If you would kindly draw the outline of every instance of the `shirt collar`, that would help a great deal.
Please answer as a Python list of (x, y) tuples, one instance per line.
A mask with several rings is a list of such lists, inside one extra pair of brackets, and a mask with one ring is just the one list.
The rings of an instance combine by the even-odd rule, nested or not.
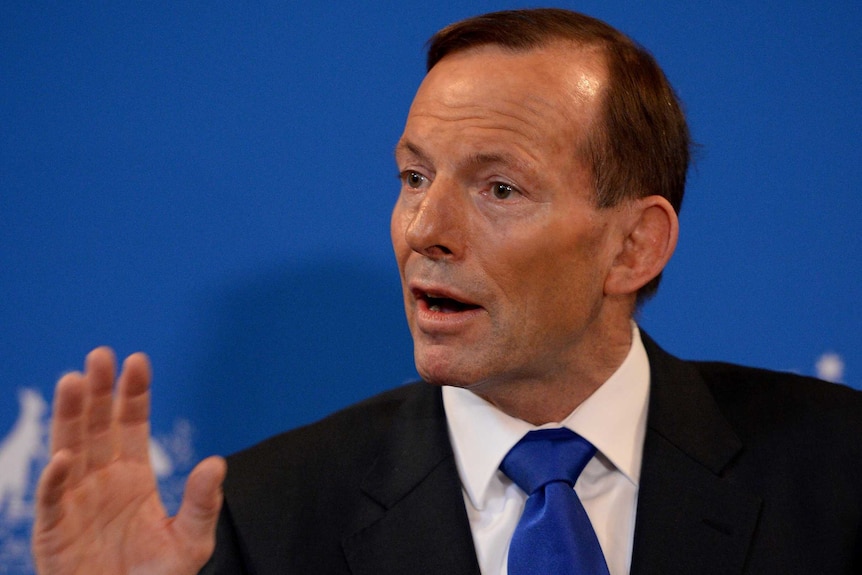
[(626, 358), (610, 378), (560, 423), (552, 423), (537, 427), (519, 419), (509, 416), (467, 389), (445, 386), (442, 391), (449, 432), (462, 485), (473, 505), (478, 509), (484, 508), (488, 490), (496, 476), (500, 464), (507, 453), (528, 431), (541, 428), (568, 427), (595, 445), (599, 453), (636, 486), (639, 482), (648, 400), (650, 375), (648, 358), (637, 327), (633, 324), (632, 345)]

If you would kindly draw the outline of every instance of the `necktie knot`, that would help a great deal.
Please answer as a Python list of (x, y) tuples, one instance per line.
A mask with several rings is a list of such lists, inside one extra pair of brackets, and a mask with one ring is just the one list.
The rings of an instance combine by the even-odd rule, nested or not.
[(508, 453), (501, 464), (500, 469), (526, 493), (531, 495), (549, 483), (562, 482), (572, 488), (583, 469), (596, 452), (596, 448), (585, 439), (567, 428), (535, 430), (526, 434)]
[(573, 488), (578, 477), (597, 449), (587, 441), (567, 428), (530, 431), (508, 453), (499, 468), (528, 494), (523, 513), (513, 534), (508, 555), (508, 574), (513, 575), (608, 575), (608, 569), (598, 540), (585, 510)]

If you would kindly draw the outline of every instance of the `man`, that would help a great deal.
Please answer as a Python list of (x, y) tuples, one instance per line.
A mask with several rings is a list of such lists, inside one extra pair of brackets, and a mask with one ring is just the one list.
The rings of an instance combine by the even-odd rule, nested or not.
[[(685, 363), (666, 354), (631, 322), (638, 303), (651, 294), (676, 244), (689, 147), (687, 128), (675, 96), (654, 60), (617, 31), (591, 18), (557, 9), (493, 13), (458, 23), (436, 34), (430, 45), (427, 75), (416, 95), (395, 154), (403, 186), (392, 216), (392, 236), (421, 383), (394, 390), (229, 458), (207, 459), (192, 474), (177, 518), (165, 519), (147, 458), (149, 371), (143, 355), (128, 357), (113, 398), (113, 358), (106, 348), (90, 353), (84, 374), (69, 374), (58, 382), (52, 437), (54, 455), (40, 482), (33, 551), (42, 574), (74, 572), (231, 573), (509, 573), (521, 568), (510, 561), (531, 499), (506, 471), (506, 462), (525, 434), (537, 428), (570, 428), (597, 448), (574, 485), (608, 573), (862, 573), (862, 446), (862, 408), (860, 393), (814, 380), (721, 364)], [(538, 547), (526, 563), (544, 559)]]

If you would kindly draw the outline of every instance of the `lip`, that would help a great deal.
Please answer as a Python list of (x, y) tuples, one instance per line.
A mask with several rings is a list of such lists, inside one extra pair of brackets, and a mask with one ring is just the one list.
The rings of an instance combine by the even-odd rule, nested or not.
[[(417, 327), (423, 332), (429, 334), (441, 334), (454, 333), (462, 329), (464, 325), (474, 319), (485, 311), (483, 307), (461, 292), (450, 287), (418, 282), (410, 282), (408, 287), (415, 303), (415, 312)], [(431, 303), (431, 299), (451, 300), (457, 304), (458, 309), (441, 310)]]

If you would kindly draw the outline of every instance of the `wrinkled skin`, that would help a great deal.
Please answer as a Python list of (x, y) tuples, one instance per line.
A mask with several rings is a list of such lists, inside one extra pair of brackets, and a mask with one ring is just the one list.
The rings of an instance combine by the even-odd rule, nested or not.
[(221, 503), (221, 485), (226, 468), (222, 458), (210, 458), (200, 463), (190, 475), (181, 507), (176, 517), (169, 519), (160, 500), (148, 453), (149, 430), (150, 370), (146, 356), (139, 354), (128, 357), (114, 393), (114, 358), (111, 350), (100, 348), (88, 354), (85, 373), (67, 373), (57, 384), (51, 428), (51, 459), (43, 473), (37, 489), (33, 549), (37, 570), (42, 575), (79, 575), (135, 573), (146, 574), (193, 574), (198, 572), (213, 552), (215, 527)]

